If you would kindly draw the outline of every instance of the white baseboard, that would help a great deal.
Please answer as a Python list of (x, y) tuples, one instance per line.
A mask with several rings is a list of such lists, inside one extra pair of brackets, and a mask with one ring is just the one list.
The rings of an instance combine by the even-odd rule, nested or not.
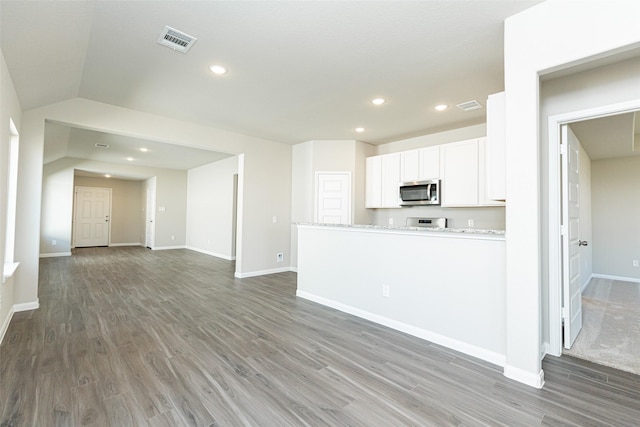
[(292, 272), (293, 272), (297, 273), (298, 271), (298, 270), (297, 266), (292, 266), (288, 269)]
[(184, 249), (187, 247), (183, 245), (178, 245), (180, 246), (157, 246), (150, 249), (155, 250), (165, 250), (180, 249)]
[(581, 292), (584, 292), (586, 288), (590, 282), (594, 277), (594, 274), (591, 274), (587, 279), (582, 285), (581, 290)]
[(58, 257), (72, 256), (71, 252), (61, 252), (57, 253), (42, 253), (38, 256), (41, 258)]
[(0, 344), (1, 344), (7, 331), (13, 316), (17, 312), (26, 311), (40, 308), (39, 307), (39, 300), (35, 300), (37, 301), (27, 303), (15, 304), (10, 308), (8, 313), (1, 326), (0, 331)]
[(524, 384), (540, 389), (544, 386), (544, 373), (542, 369), (537, 373), (533, 373), (510, 365), (504, 366), (504, 376)]
[(225, 254), (221, 254), (213, 252), (190, 246), (186, 246), (186, 249), (212, 256), (223, 259), (231, 261), (235, 260), (237, 258), (234, 256), (227, 255)]
[(115, 247), (132, 246), (144, 246), (144, 244), (137, 242), (133, 243), (111, 243), (110, 242), (109, 247)]
[(16, 312), (20, 312), (25, 311), (34, 310), (39, 308), (39, 298), (34, 301), (26, 303), (14, 304), (13, 307), (13, 311)]
[(14, 308), (10, 306), (9, 310), (0, 330), (0, 344), (2, 343), (5, 335), (8, 329), (10, 323), (12, 319), (14, 312)]
[(297, 291), (296, 296), (330, 307), (385, 326), (434, 343), (466, 354), (481, 359), (499, 366), (505, 366), (506, 362), (506, 356), (501, 354), (430, 331), (382, 316), (354, 307), (302, 291)]
[(240, 273), (236, 271), (234, 275), (237, 278), (244, 278), (260, 276), (265, 275), (279, 273), (292, 271), (290, 267), (283, 267), (281, 268), (273, 269), (257, 271), (242, 273)]
[(619, 276), (610, 275), (602, 274), (598, 274), (594, 273), (591, 277), (598, 278), (614, 280), (632, 282), (636, 283), (640, 283), (640, 278), (635, 278)]

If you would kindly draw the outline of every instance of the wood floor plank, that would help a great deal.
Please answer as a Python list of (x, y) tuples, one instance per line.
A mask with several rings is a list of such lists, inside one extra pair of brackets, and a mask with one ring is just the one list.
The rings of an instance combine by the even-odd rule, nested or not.
[(243, 279), (234, 278), (234, 263), (187, 250), (154, 251), (136, 247), (74, 249), (72, 257), (41, 258), (39, 277), (40, 309), (15, 314), (0, 348), (0, 426), (148, 425), (153, 426), (210, 425), (247, 426), (410, 426), (535, 426), (569, 426), (636, 425), (640, 417), (640, 380), (638, 376), (567, 357), (547, 357), (543, 363), (546, 385), (541, 391), (504, 378), (502, 368), (330, 308), (296, 298), (296, 274), (290, 272)]

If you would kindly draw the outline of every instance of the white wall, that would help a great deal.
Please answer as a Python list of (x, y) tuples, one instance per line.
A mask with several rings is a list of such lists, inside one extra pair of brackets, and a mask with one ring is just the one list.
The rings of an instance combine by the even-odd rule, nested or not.
[(378, 145), (375, 154), (385, 154), (403, 151), (448, 143), (470, 139), (483, 137), (487, 136), (486, 123), (476, 125), (463, 127), (416, 137), (400, 140), (384, 144)]
[[(141, 167), (115, 164), (71, 158), (64, 158), (45, 165), (43, 169), (42, 182), (42, 210), (40, 234), (40, 254), (45, 256), (68, 255), (71, 250), (74, 180), (75, 169), (99, 173), (107, 171), (113, 174), (119, 172), (129, 174), (138, 174), (141, 178), (153, 176), (157, 177), (157, 187), (156, 208), (165, 207), (163, 212), (156, 211), (156, 239), (155, 248), (170, 247), (184, 247), (186, 242), (186, 172), (177, 170)], [(139, 223), (142, 217), (139, 212), (144, 198), (140, 193), (140, 198), (135, 201), (135, 205), (129, 213), (137, 212), (134, 217), (135, 230), (128, 230), (126, 239), (134, 239), (130, 241), (120, 241), (126, 238), (117, 234), (124, 229), (112, 230), (112, 243), (144, 243), (131, 233), (139, 235), (144, 232), (144, 225)], [(51, 243), (52, 239), (58, 241), (54, 247)]]
[(234, 207), (234, 177), (238, 172), (238, 157), (235, 156), (187, 171), (187, 248), (230, 260), (235, 259)]
[(544, 383), (540, 357), (543, 352), (542, 283), (542, 209), (540, 201), (541, 179), (542, 173), (540, 149), (544, 144), (540, 136), (540, 122), (546, 119), (540, 114), (539, 75), (548, 71), (562, 69), (581, 61), (586, 62), (595, 57), (638, 46), (640, 42), (640, 28), (637, 24), (637, 17), (640, 13), (640, 2), (573, 2), (547, 1), (507, 19), (505, 23), (505, 72), (507, 160), (507, 204), (506, 217), (507, 241), (507, 363), (504, 375), (539, 388)]
[(74, 179), (74, 188), (78, 186), (89, 187), (110, 188), (112, 191), (112, 196), (110, 226), (110, 245), (140, 245), (144, 243), (143, 239), (144, 235), (144, 221), (141, 221), (141, 208), (143, 199), (142, 192), (142, 185), (141, 181), (126, 180), (111, 178), (104, 178), (80, 176), (76, 175)]
[(297, 267), (297, 248), (298, 240), (296, 223), (314, 222), (315, 196), (315, 180), (316, 172), (350, 172), (352, 177), (352, 202), (353, 224), (364, 224), (369, 223), (369, 216), (365, 206), (365, 158), (374, 154), (375, 147), (363, 142), (352, 140), (322, 140), (320, 141), (310, 141), (292, 146), (292, 156), (291, 235), (291, 265), (294, 271)]
[(597, 160), (592, 162), (593, 238), (593, 270), (595, 274), (625, 278), (636, 281), (640, 281), (640, 268), (632, 265), (632, 260), (640, 260), (640, 157), (621, 158)]
[[(0, 219), (0, 258), (3, 266), (6, 261), (5, 256), (6, 223), (8, 183), (7, 173), (9, 162), (10, 133), (9, 124), (11, 118), (20, 132), (21, 114), (21, 107), (5, 62), (4, 56), (0, 54), (0, 172)], [(0, 283), (0, 342), (1, 342), (14, 310), (14, 306), (18, 301), (14, 294), (15, 277), (9, 277), (4, 283)], [(14, 257), (15, 261), (19, 262), (23, 259), (17, 252)], [(20, 266), (14, 275), (19, 275), (23, 266)], [(22, 189), (18, 186), (18, 192)]]
[[(483, 359), (504, 366), (505, 354), (505, 311), (504, 240), (502, 236), (473, 235), (468, 234), (412, 232), (319, 226), (301, 226), (299, 232), (300, 238), (298, 288), (297, 295), (382, 324)], [(388, 286), (389, 294), (384, 297), (383, 286)]]

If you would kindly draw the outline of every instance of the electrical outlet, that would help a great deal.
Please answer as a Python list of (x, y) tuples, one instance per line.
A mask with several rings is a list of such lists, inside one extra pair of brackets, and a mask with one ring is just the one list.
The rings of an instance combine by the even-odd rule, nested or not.
[(383, 284), (382, 287), (382, 296), (385, 297), (390, 297), (390, 286), (387, 284)]
[(388, 225), (393, 226), (394, 222), (393, 218), (389, 218), (388, 221)]
[(175, 240), (175, 235), (172, 235), (171, 238), (172, 241)]
[(284, 260), (284, 254), (282, 253), (277, 253), (277, 257), (276, 258), (277, 262), (283, 262)]
[(51, 242), (52, 246), (56, 246), (57, 245), (57, 241), (56, 240), (52, 240)]
[(472, 219), (468, 219), (468, 227), (474, 227), (474, 220)]
[(638, 267), (639, 265), (639, 261), (637, 260), (633, 260), (633, 267)]
[(277, 216), (273, 216), (272, 219), (272, 223), (276, 224), (278, 221), (278, 220)]

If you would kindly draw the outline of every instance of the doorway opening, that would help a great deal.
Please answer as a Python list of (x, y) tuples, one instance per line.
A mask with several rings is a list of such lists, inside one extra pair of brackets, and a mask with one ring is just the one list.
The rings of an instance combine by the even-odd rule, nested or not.
[[(580, 336), (579, 332), (583, 322), (581, 304), (584, 298), (583, 292), (588, 288), (588, 294), (602, 294), (590, 287), (603, 286), (601, 279), (615, 280), (640, 278), (640, 268), (636, 274), (627, 272), (619, 275), (603, 274), (603, 263), (588, 264), (587, 273), (581, 277), (580, 269), (584, 270), (580, 258), (581, 251), (589, 245), (589, 250), (593, 250), (593, 260), (600, 260), (602, 250), (614, 246), (609, 240), (603, 240), (595, 230), (600, 230), (600, 234), (611, 233), (611, 228), (603, 226), (603, 222), (617, 220), (606, 216), (602, 207), (610, 204), (613, 210), (625, 210), (615, 200), (607, 201), (607, 197), (614, 194), (619, 186), (603, 182), (597, 174), (607, 160), (599, 159), (593, 176), (589, 165), (588, 174), (595, 177), (593, 181), (594, 189), (589, 188), (588, 194), (594, 193), (593, 208), (589, 206), (589, 222), (588, 227), (594, 230), (588, 239), (584, 238), (585, 232), (580, 226), (579, 213), (575, 222), (570, 217), (571, 210), (570, 201), (573, 195), (580, 195), (579, 187), (571, 188), (572, 180), (566, 176), (570, 170), (562, 154), (565, 150), (563, 143), (572, 127), (580, 140), (580, 128), (598, 120), (613, 120), (618, 117), (631, 114), (637, 117), (636, 111), (640, 110), (640, 99), (628, 102), (615, 104), (553, 116), (549, 117), (549, 211), (548, 215), (549, 233), (549, 346), (548, 353), (558, 356), (565, 352), (571, 353), (570, 349), (575, 339), (594, 339), (593, 331), (589, 331)], [(604, 358), (600, 360), (595, 359), (590, 361), (628, 370)], [(640, 147), (626, 146), (627, 151), (638, 151), (628, 155), (622, 159), (635, 154), (634, 158), (640, 160)], [(590, 161), (591, 157), (601, 156), (591, 149), (591, 155), (587, 157), (592, 166), (596, 160)], [(616, 158), (608, 159), (613, 163), (625, 162)], [(628, 233), (622, 237), (628, 240), (634, 239)], [(640, 239), (628, 243), (637, 247)], [(633, 146), (633, 129), (629, 138)], [(590, 242), (592, 234), (596, 242)], [(587, 318), (594, 319), (590, 313)], [(585, 147), (588, 153), (590, 147)], [(593, 226), (591, 217), (593, 213)]]

